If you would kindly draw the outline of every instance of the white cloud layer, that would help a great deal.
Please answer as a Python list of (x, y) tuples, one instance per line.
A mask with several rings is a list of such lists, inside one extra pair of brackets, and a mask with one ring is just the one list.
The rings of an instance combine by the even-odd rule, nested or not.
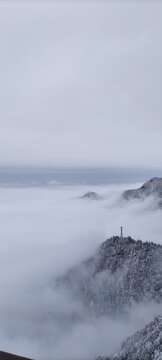
[[(86, 186), (68, 187), (61, 186), (46, 188), (4, 189), (0, 188), (0, 216), (1, 220), (0, 233), (0, 327), (1, 349), (33, 358), (42, 360), (65, 359), (91, 359), (100, 354), (108, 354), (116, 350), (123, 339), (150, 320), (156, 312), (162, 310), (153, 304), (148, 307), (139, 306), (133, 310), (130, 320), (126, 322), (120, 319), (114, 320), (104, 317), (96, 319), (85, 316), (84, 310), (79, 302), (72, 298), (62, 290), (56, 291), (52, 285), (55, 277), (64, 273), (67, 269), (93, 253), (97, 246), (108, 237), (119, 233), (121, 224), (123, 225), (125, 236), (130, 235), (135, 238), (162, 243), (161, 232), (162, 234), (161, 210), (154, 210), (154, 200), (150, 199), (143, 202), (135, 201), (124, 205), (118, 202), (120, 193), (129, 186), (124, 185), (99, 187), (91, 189)], [(104, 196), (103, 200), (95, 201), (85, 200), (78, 198), (89, 190), (94, 190)], [(69, 321), (70, 316), (75, 313), (81, 316), (82, 320), (76, 320), (72, 325)]]

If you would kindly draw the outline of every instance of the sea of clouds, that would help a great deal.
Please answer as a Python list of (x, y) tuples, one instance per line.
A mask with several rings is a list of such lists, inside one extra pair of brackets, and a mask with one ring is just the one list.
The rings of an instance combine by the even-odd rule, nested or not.
[[(145, 241), (152, 241), (162, 244), (162, 224), (161, 219), (162, 211), (156, 207), (156, 201), (152, 198), (141, 201), (134, 200), (127, 203), (121, 201), (120, 196), (124, 190), (132, 187), (132, 185), (115, 185), (91, 187), (87, 186), (59, 186), (55, 184), (51, 186), (34, 188), (0, 188), (0, 328), (1, 350), (19, 354), (40, 360), (84, 360), (92, 359), (101, 354), (111, 354), (119, 347), (122, 340), (147, 323), (160, 310), (153, 303), (147, 308), (141, 305), (133, 309), (129, 319), (109, 319), (108, 317), (94, 318), (88, 316), (80, 303), (60, 289), (57, 292), (53, 284), (55, 279), (66, 272), (70, 268), (92, 254), (103, 241), (112, 236), (120, 234), (120, 226), (124, 226), (124, 235)], [(103, 197), (99, 200), (81, 199), (81, 196), (88, 191), (95, 191)], [(71, 322), (71, 315), (75, 313), (77, 314)], [(133, 187), (139, 187), (136, 183)]]

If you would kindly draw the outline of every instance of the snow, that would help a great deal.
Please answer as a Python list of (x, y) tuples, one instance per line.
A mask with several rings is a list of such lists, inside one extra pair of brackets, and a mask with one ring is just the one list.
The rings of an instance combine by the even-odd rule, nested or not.
[[(162, 246), (152, 242), (144, 242), (127, 237), (122, 238), (115, 236), (100, 244), (101, 245), (92, 256), (68, 271), (66, 274), (57, 281), (57, 286), (64, 288), (85, 307), (88, 315), (98, 316), (109, 315), (117, 318), (122, 314), (126, 315), (134, 304), (152, 304), (152, 302), (159, 304), (162, 300)], [(162, 316), (155, 316), (153, 321), (147, 325), (144, 329), (140, 330), (123, 342), (120, 352), (114, 356), (111, 360), (162, 360)], [(101, 356), (98, 360), (110, 360), (110, 358)]]
[(162, 298), (162, 246), (152, 243), (147, 242), (143, 243), (141, 240), (136, 241), (129, 237), (121, 239), (120, 237), (116, 236), (105, 241), (99, 248), (93, 256), (69, 271), (60, 281), (60, 286), (65, 287), (78, 299), (80, 299), (90, 313), (100, 315), (125, 313), (129, 307), (135, 303), (143, 302), (148, 303), (153, 300), (159, 302)]
[(159, 206), (162, 206), (162, 178), (154, 177), (142, 185), (140, 188), (131, 190), (127, 190), (122, 194), (122, 198), (125, 200), (139, 199), (143, 199), (149, 196), (151, 196), (155, 197), (157, 201)]
[(162, 358), (162, 315), (161, 317), (160, 315), (155, 317), (153, 321), (147, 325), (146, 326), (145, 328), (139, 331), (122, 343), (121, 350), (118, 354), (114, 355), (113, 360), (161, 360)]

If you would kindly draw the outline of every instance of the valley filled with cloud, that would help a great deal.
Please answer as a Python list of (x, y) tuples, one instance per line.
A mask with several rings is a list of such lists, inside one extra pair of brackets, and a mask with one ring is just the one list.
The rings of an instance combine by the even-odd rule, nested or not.
[[(157, 307), (153, 302), (146, 306), (141, 303), (130, 309), (129, 317), (92, 316), (86, 312), (85, 306), (68, 291), (63, 288), (56, 289), (55, 280), (66, 273), (70, 269), (92, 255), (101, 244), (105, 240), (113, 235), (119, 235), (121, 224), (124, 228), (124, 236), (130, 236), (135, 239), (162, 244), (161, 233), (162, 229), (161, 216), (161, 209), (156, 206), (156, 200), (153, 196), (142, 200), (133, 200), (129, 202), (123, 202), (121, 198), (122, 191), (139, 185), (140, 184), (126, 185), (91, 186), (60, 186), (56, 185), (36, 188), (0, 188), (0, 217), (1, 221), (0, 232), (0, 289), (0, 326), (1, 346), (2, 350), (25, 355), (35, 359), (93, 359), (98, 355), (104, 354), (108, 355), (117, 350), (124, 338), (141, 328), (157, 313)], [(93, 191), (102, 196), (96, 200), (81, 197), (89, 191)]]

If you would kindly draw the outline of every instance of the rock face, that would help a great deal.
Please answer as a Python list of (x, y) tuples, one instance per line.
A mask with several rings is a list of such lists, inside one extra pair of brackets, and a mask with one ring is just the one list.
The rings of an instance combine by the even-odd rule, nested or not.
[(23, 357), (16, 355), (8, 353), (1, 351), (0, 352), (0, 360), (31, 360), (31, 359), (24, 357)]
[(162, 207), (162, 178), (154, 177), (142, 185), (140, 188), (131, 190), (127, 190), (122, 194), (122, 198), (126, 200), (137, 199), (143, 199), (151, 195), (155, 197), (159, 200), (159, 205), (161, 205)]
[(100, 195), (95, 192), (89, 192), (85, 194), (80, 198), (85, 199), (98, 200), (102, 197)]
[(156, 316), (152, 322), (148, 324), (145, 328), (137, 332), (132, 336), (126, 339), (123, 343), (121, 347), (121, 351), (118, 354), (114, 355), (113, 360), (161, 360), (162, 358), (162, 316)]
[(69, 271), (64, 277), (59, 280), (59, 286), (65, 286), (76, 298), (80, 299), (85, 306), (88, 312), (97, 315), (102, 315), (106, 314), (113, 315), (125, 312), (131, 305), (135, 303), (155, 301), (159, 302), (162, 298), (162, 246), (157, 244), (133, 240), (131, 237), (123, 238), (116, 236), (104, 241), (93, 256)]

